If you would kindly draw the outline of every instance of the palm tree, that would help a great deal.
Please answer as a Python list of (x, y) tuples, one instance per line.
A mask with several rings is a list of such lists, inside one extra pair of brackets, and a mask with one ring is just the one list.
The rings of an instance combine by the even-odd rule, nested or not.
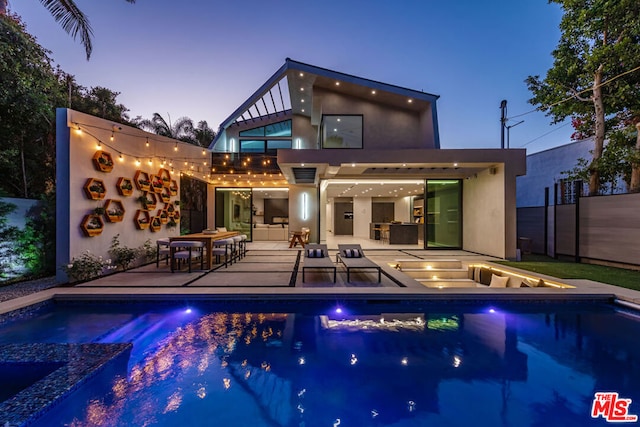
[(211, 128), (208, 125), (207, 121), (199, 121), (197, 125), (193, 130), (194, 135), (195, 139), (200, 146), (204, 147), (208, 147), (216, 136), (216, 132)]
[(158, 113), (154, 113), (152, 119), (143, 120), (139, 123), (140, 127), (158, 135), (191, 143), (195, 143), (193, 122), (189, 117), (180, 117), (176, 122), (171, 123), (170, 115), (168, 122)]
[[(81, 41), (85, 49), (87, 60), (89, 60), (92, 50), (92, 39), (93, 33), (88, 18), (76, 5), (73, 0), (39, 0), (53, 16), (56, 22), (59, 22), (65, 31), (75, 39), (79, 32)], [(8, 0), (0, 0), (0, 16), (6, 15), (7, 10)], [(135, 3), (135, 0), (125, 0), (130, 3)]]

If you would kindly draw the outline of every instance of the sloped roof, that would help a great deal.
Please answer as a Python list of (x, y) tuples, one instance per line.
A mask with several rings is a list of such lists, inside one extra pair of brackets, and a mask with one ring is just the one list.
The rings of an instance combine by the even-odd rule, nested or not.
[(235, 124), (241, 124), (261, 118), (282, 115), (289, 113), (304, 115), (311, 117), (313, 113), (312, 106), (313, 87), (319, 87), (348, 94), (354, 96), (364, 98), (376, 97), (376, 101), (398, 107), (420, 111), (434, 105), (439, 96), (398, 86), (380, 82), (303, 63), (287, 58), (283, 66), (278, 70), (224, 121), (220, 125), (217, 135), (209, 147), (213, 149), (216, 143), (223, 135), (225, 130)]

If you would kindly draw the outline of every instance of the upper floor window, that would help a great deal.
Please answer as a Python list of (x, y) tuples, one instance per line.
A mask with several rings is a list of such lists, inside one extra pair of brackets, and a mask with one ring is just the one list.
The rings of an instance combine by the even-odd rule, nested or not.
[(241, 137), (292, 137), (292, 120), (285, 120), (280, 122), (274, 123), (268, 125), (255, 128), (249, 129), (239, 132), (239, 136)]
[(363, 115), (322, 115), (322, 121), (321, 128), (322, 148), (363, 148)]

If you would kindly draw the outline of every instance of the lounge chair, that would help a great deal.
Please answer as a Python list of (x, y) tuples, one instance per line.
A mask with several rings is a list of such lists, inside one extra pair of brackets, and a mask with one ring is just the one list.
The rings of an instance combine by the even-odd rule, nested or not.
[(328, 269), (333, 269), (333, 282), (336, 283), (336, 265), (331, 260), (328, 253), (327, 244), (307, 244), (304, 250), (304, 260), (302, 270), (302, 282), (305, 282), (305, 270), (310, 269), (315, 269), (319, 270)]
[(366, 257), (360, 245), (358, 244), (338, 244), (338, 252), (336, 258), (336, 262), (342, 262), (346, 268), (347, 272), (347, 282), (350, 282), (350, 269), (375, 269), (378, 273), (378, 283), (381, 282), (381, 270), (380, 266), (376, 264)]

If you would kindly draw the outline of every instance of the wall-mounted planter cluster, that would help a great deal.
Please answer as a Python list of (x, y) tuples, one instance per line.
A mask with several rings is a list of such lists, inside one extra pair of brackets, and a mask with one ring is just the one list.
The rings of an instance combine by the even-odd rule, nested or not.
[[(155, 232), (160, 230), (162, 225), (171, 228), (176, 226), (180, 219), (180, 214), (177, 208), (177, 200), (175, 206), (170, 199), (178, 195), (179, 189), (177, 180), (171, 179), (171, 173), (166, 168), (160, 168), (157, 174), (151, 174), (142, 170), (137, 170), (133, 178), (119, 177), (115, 186), (118, 194), (124, 197), (132, 196), (135, 187), (143, 193), (137, 200), (143, 205), (136, 212), (134, 216), (134, 222), (137, 229), (143, 230), (148, 228)], [(80, 226), (84, 234), (90, 237), (100, 235), (104, 229), (105, 223), (117, 223), (123, 221), (126, 211), (124, 204), (121, 200), (107, 199), (103, 205), (91, 211), (91, 214), (85, 215)], [(108, 192), (103, 180), (96, 178), (88, 178), (83, 188), (88, 200), (103, 200)], [(96, 170), (106, 173), (113, 171), (114, 162), (110, 153), (98, 149), (92, 157), (92, 161)], [(154, 217), (151, 213), (160, 201), (164, 204), (164, 208), (158, 210)]]
[(109, 173), (113, 170), (114, 164), (111, 154), (101, 150), (97, 150), (92, 159), (96, 170), (103, 172)]

